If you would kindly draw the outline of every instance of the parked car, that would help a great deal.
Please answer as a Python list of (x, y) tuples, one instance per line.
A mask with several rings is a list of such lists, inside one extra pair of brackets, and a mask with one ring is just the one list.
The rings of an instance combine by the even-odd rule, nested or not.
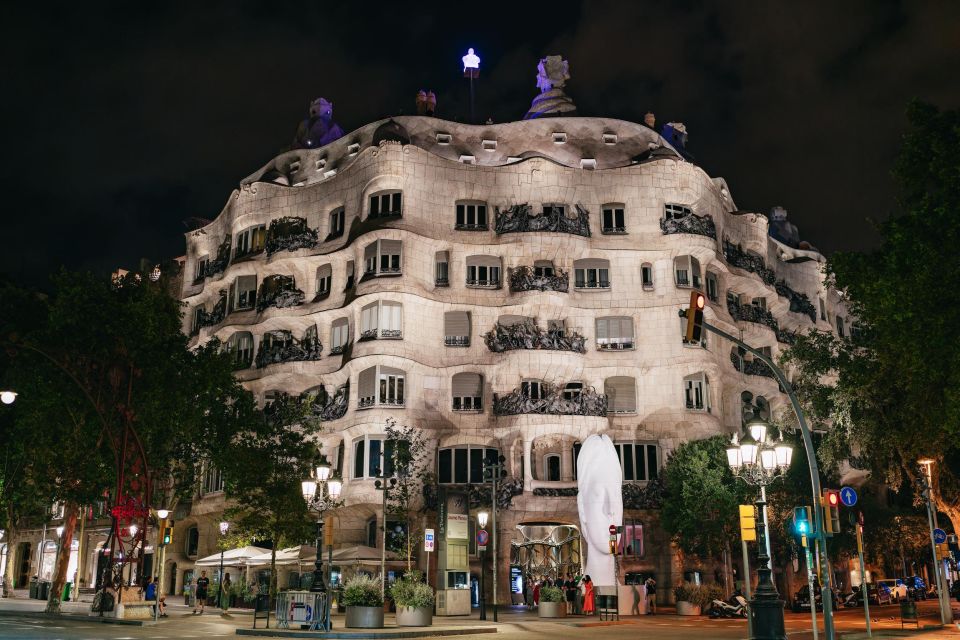
[[(871, 605), (882, 605), (891, 604), (893, 600), (890, 590), (886, 585), (872, 583), (868, 585), (869, 601)], [(844, 600), (845, 607), (863, 607), (863, 598), (862, 587), (855, 586), (852, 593), (847, 596)]]
[(909, 598), (909, 591), (907, 586), (902, 579), (894, 578), (896, 579), (887, 579), (879, 580), (878, 584), (886, 586), (889, 589), (894, 602), (898, 602)]
[[(793, 612), (798, 613), (802, 611), (809, 611), (810, 607), (809, 586), (804, 584), (796, 593), (793, 602), (792, 608)], [(815, 600), (817, 611), (823, 611), (822, 598), (822, 591), (818, 580), (814, 585)], [(834, 592), (833, 608), (837, 610), (840, 606), (840, 597)]]
[(928, 596), (928, 589), (924, 579), (916, 575), (905, 578), (904, 580), (911, 598), (915, 600), (926, 600)]

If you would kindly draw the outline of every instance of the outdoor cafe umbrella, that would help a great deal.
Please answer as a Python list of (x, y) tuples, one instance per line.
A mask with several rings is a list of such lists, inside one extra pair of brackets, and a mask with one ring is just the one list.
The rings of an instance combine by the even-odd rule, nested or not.
[[(246, 546), (241, 548), (227, 550), (223, 552), (222, 559), (224, 567), (243, 567), (248, 565), (251, 558), (271, 550), (254, 546)], [(221, 562), (221, 553), (217, 553), (200, 559), (195, 562), (195, 566), (200, 567), (219, 567)]]

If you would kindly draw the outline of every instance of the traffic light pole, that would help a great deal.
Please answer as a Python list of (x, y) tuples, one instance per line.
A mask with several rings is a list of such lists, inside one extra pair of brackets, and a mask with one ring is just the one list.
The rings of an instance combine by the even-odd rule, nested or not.
[(868, 638), (872, 638), (872, 633), (869, 609), (869, 593), (868, 584), (866, 578), (865, 566), (863, 550), (863, 525), (859, 523), (856, 525), (858, 556), (861, 581), (861, 589), (864, 596), (864, 609), (866, 625), (866, 629)]
[[(702, 327), (715, 334), (730, 341), (749, 352), (768, 366), (781, 386), (788, 395), (799, 424), (806, 452), (812, 488), (813, 504), (813, 524), (817, 543), (822, 551), (821, 558), (827, 558), (826, 537), (824, 527), (822, 509), (820, 504), (821, 490), (820, 475), (811, 433), (798, 398), (792, 386), (783, 371), (775, 365), (771, 358), (742, 340), (703, 320)], [(823, 610), (825, 626), (825, 640), (834, 640), (832, 581), (829, 570), (824, 568), (822, 575)], [(686, 318), (687, 310), (681, 310), (681, 315)], [(811, 596), (811, 606), (815, 606)]]
[(804, 546), (808, 583), (808, 589), (811, 605), (812, 633), (813, 640), (818, 640), (818, 629), (815, 602), (814, 567), (812, 560), (812, 555), (808, 544), (805, 540), (803, 546)]

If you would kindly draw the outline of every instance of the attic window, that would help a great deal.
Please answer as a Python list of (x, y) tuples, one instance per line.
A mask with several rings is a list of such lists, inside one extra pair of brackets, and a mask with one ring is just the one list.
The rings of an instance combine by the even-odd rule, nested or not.
[(304, 180), (297, 182), (292, 185), (294, 187), (301, 187), (305, 185), (306, 183), (306, 181), (302, 181)]
[(466, 164), (475, 164), (475, 156), (471, 155), (461, 155), (459, 159), (460, 162)]
[(316, 160), (315, 166), (316, 170), (320, 170), (325, 166), (327, 161), (325, 157), (324, 158), (320, 158)]
[(436, 139), (437, 143), (441, 145), (449, 145), (452, 141), (452, 135), (445, 133), (436, 133)]
[(360, 143), (353, 143), (347, 146), (347, 151), (350, 156), (356, 155), (359, 151), (360, 147)]
[(617, 134), (609, 133), (604, 133), (602, 136), (602, 143), (609, 145), (614, 145), (618, 142), (618, 138)]
[(552, 135), (552, 139), (555, 144), (562, 144), (566, 143), (567, 139), (567, 134), (563, 132), (554, 132)]
[(595, 158), (582, 158), (580, 162), (580, 168), (587, 170), (592, 170), (596, 169), (597, 163)]
[(518, 162), (522, 159), (521, 158), (516, 156), (508, 156), (507, 161), (509, 163)]
[(292, 173), (296, 172), (300, 170), (300, 161), (298, 160), (293, 162), (289, 165), (289, 172)]
[(494, 151), (497, 147), (497, 141), (490, 139), (483, 139), (482, 142), (482, 148), (487, 151)]
[(333, 168), (325, 172), (323, 175), (324, 178), (330, 178), (337, 174), (337, 169)]

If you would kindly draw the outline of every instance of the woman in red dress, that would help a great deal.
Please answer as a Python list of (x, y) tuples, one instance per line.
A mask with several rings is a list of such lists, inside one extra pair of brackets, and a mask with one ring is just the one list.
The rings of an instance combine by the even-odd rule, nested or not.
[(534, 607), (537, 607), (540, 599), (541, 583), (539, 580), (535, 584), (533, 592), (533, 601)]
[(584, 592), (583, 601), (583, 613), (586, 615), (594, 615), (595, 611), (595, 604), (594, 587), (591, 579), (589, 575), (585, 575), (583, 581)]

